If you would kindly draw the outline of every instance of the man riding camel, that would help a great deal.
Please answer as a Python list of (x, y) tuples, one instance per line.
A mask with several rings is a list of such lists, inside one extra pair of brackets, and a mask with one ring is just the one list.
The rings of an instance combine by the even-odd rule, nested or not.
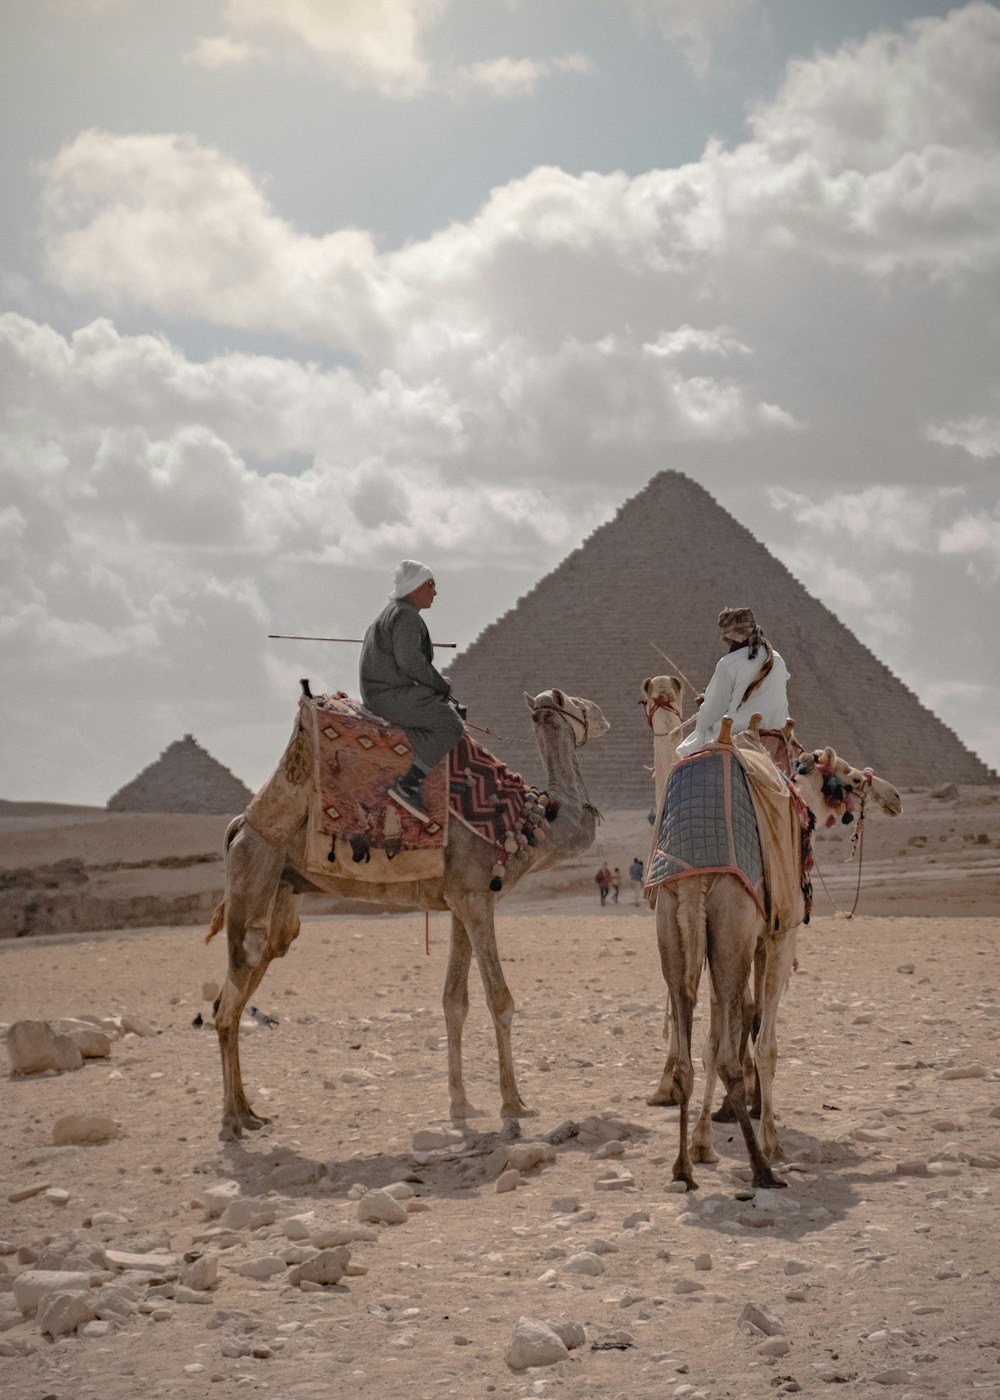
[(728, 644), (728, 652), (718, 662), (696, 715), (693, 732), (677, 746), (678, 757), (683, 758), (717, 739), (722, 718), (731, 715), (733, 734), (747, 729), (753, 713), (760, 713), (762, 728), (780, 729), (788, 718), (787, 685), (789, 674), (783, 658), (769, 645), (750, 608), (726, 608), (719, 615), (719, 629), (723, 641)]
[(415, 755), (408, 771), (392, 784), (387, 795), (422, 823), (430, 820), (421, 795), (421, 783), (431, 768), (453, 748), (464, 732), (464, 712), (451, 699), (451, 686), (433, 665), (433, 646), (420, 612), (432, 605), (437, 589), (431, 569), (417, 561), (403, 560), (397, 567), (390, 601), (366, 632), (360, 659), (360, 686), (362, 702), (369, 711), (405, 729)]

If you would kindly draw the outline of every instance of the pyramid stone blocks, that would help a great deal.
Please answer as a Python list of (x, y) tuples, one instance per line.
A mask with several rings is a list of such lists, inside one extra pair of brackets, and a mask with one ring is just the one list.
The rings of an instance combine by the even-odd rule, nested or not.
[[(508, 765), (537, 780), (539, 765), (523, 695), (553, 686), (597, 701), (613, 729), (584, 755), (583, 768), (593, 800), (609, 808), (647, 808), (652, 798), (650, 733), (638, 703), (643, 677), (673, 670), (651, 647), (657, 644), (697, 686), (704, 688), (721, 654), (716, 620), (722, 607), (752, 605), (766, 635), (790, 666), (789, 705), (799, 739), (808, 747), (830, 744), (856, 765), (870, 765), (898, 787), (990, 782), (996, 777), (902, 682), (702, 487), (678, 472), (661, 472), (498, 621), (487, 627), (449, 669), (449, 680), (475, 723), (493, 727), (506, 738), (497, 746)], [(693, 697), (685, 693), (685, 713), (691, 712)]]
[(108, 800), (108, 811), (216, 814), (226, 815), (242, 812), (253, 795), (250, 789), (199, 745), (191, 734), (167, 747), (156, 762), (147, 767)]

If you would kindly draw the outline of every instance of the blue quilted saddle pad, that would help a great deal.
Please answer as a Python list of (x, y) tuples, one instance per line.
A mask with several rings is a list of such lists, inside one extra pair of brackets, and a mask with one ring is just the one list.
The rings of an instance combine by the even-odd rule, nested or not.
[(731, 752), (714, 749), (692, 755), (675, 766), (670, 773), (645, 882), (648, 888), (703, 873), (731, 873), (738, 876), (764, 909), (763, 861), (755, 813), (744, 770)]

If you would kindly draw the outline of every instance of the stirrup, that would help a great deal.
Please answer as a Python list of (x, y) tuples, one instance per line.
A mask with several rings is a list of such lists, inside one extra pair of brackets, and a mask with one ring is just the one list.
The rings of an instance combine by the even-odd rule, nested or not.
[(419, 788), (415, 791), (404, 784), (402, 779), (397, 779), (388, 790), (388, 796), (419, 821), (425, 824), (430, 821), (430, 816), (423, 804), (420, 797)]

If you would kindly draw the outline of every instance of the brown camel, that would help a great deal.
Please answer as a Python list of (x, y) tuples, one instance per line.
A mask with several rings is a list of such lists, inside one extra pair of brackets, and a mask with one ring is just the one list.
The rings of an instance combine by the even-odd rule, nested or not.
[[(782, 1154), (773, 1114), (773, 1082), (777, 1060), (777, 1012), (794, 960), (797, 927), (805, 913), (804, 900), (783, 931), (773, 932), (742, 884), (731, 874), (714, 874), (687, 878), (659, 889), (656, 906), (657, 941), (677, 1031), (678, 1051), (674, 1074), (681, 1088), (678, 1154), (672, 1177), (695, 1189), (688, 1143), (689, 1102), (693, 1084), (691, 1029), (702, 965), (707, 959), (712, 989), (710, 1028), (705, 1051), (705, 1091), (702, 1109), (691, 1144), (695, 1161), (713, 1161), (710, 1108), (716, 1071), (720, 1076), (743, 1134), (756, 1187), (785, 1185), (770, 1169)], [(795, 787), (816, 819), (842, 816), (856, 797), (863, 807), (869, 799), (890, 816), (902, 810), (899, 794), (890, 784), (839, 759), (831, 748), (802, 755), (796, 764)], [(755, 1064), (760, 1083), (762, 1147), (753, 1129), (746, 1099), (744, 1052), (747, 1032), (745, 1010), (747, 981), (755, 963), (755, 1020), (759, 1014), (759, 1029), (755, 1044)], [(728, 720), (724, 720), (719, 744), (731, 743)], [(753, 736), (741, 735), (740, 745), (750, 744), (763, 753)]]
[[(457, 821), (449, 823), (443, 877), (397, 884), (362, 882), (334, 874), (306, 872), (304, 852), (313, 763), (311, 730), (299, 722), (277, 769), (227, 831), (225, 901), (215, 912), (209, 937), (225, 925), (228, 943), (228, 974), (216, 1011), (224, 1084), (222, 1137), (239, 1137), (245, 1129), (256, 1129), (269, 1121), (252, 1110), (242, 1085), (238, 1045), (240, 1015), (273, 958), (283, 956), (299, 932), (298, 901), (303, 892), (333, 893), (403, 909), (430, 909), (451, 911), (450, 946), (443, 995), (448, 1045), (448, 1070), (451, 1117), (462, 1120), (476, 1112), (467, 1098), (462, 1075), (461, 1038), (468, 1007), (468, 973), (475, 953), (496, 1035), (503, 1119), (530, 1114), (518, 1092), (512, 1058), (510, 1028), (516, 1006), (504, 978), (496, 941), (494, 908), (497, 896), (490, 888), (494, 857), (492, 847)], [(576, 750), (611, 727), (596, 704), (552, 688), (533, 697), (525, 693), (545, 774), (545, 788), (561, 804), (544, 843), (528, 850), (526, 859), (509, 864), (504, 889), (510, 889), (525, 871), (547, 867), (566, 856), (582, 853), (592, 844), (599, 815), (589, 800)]]

